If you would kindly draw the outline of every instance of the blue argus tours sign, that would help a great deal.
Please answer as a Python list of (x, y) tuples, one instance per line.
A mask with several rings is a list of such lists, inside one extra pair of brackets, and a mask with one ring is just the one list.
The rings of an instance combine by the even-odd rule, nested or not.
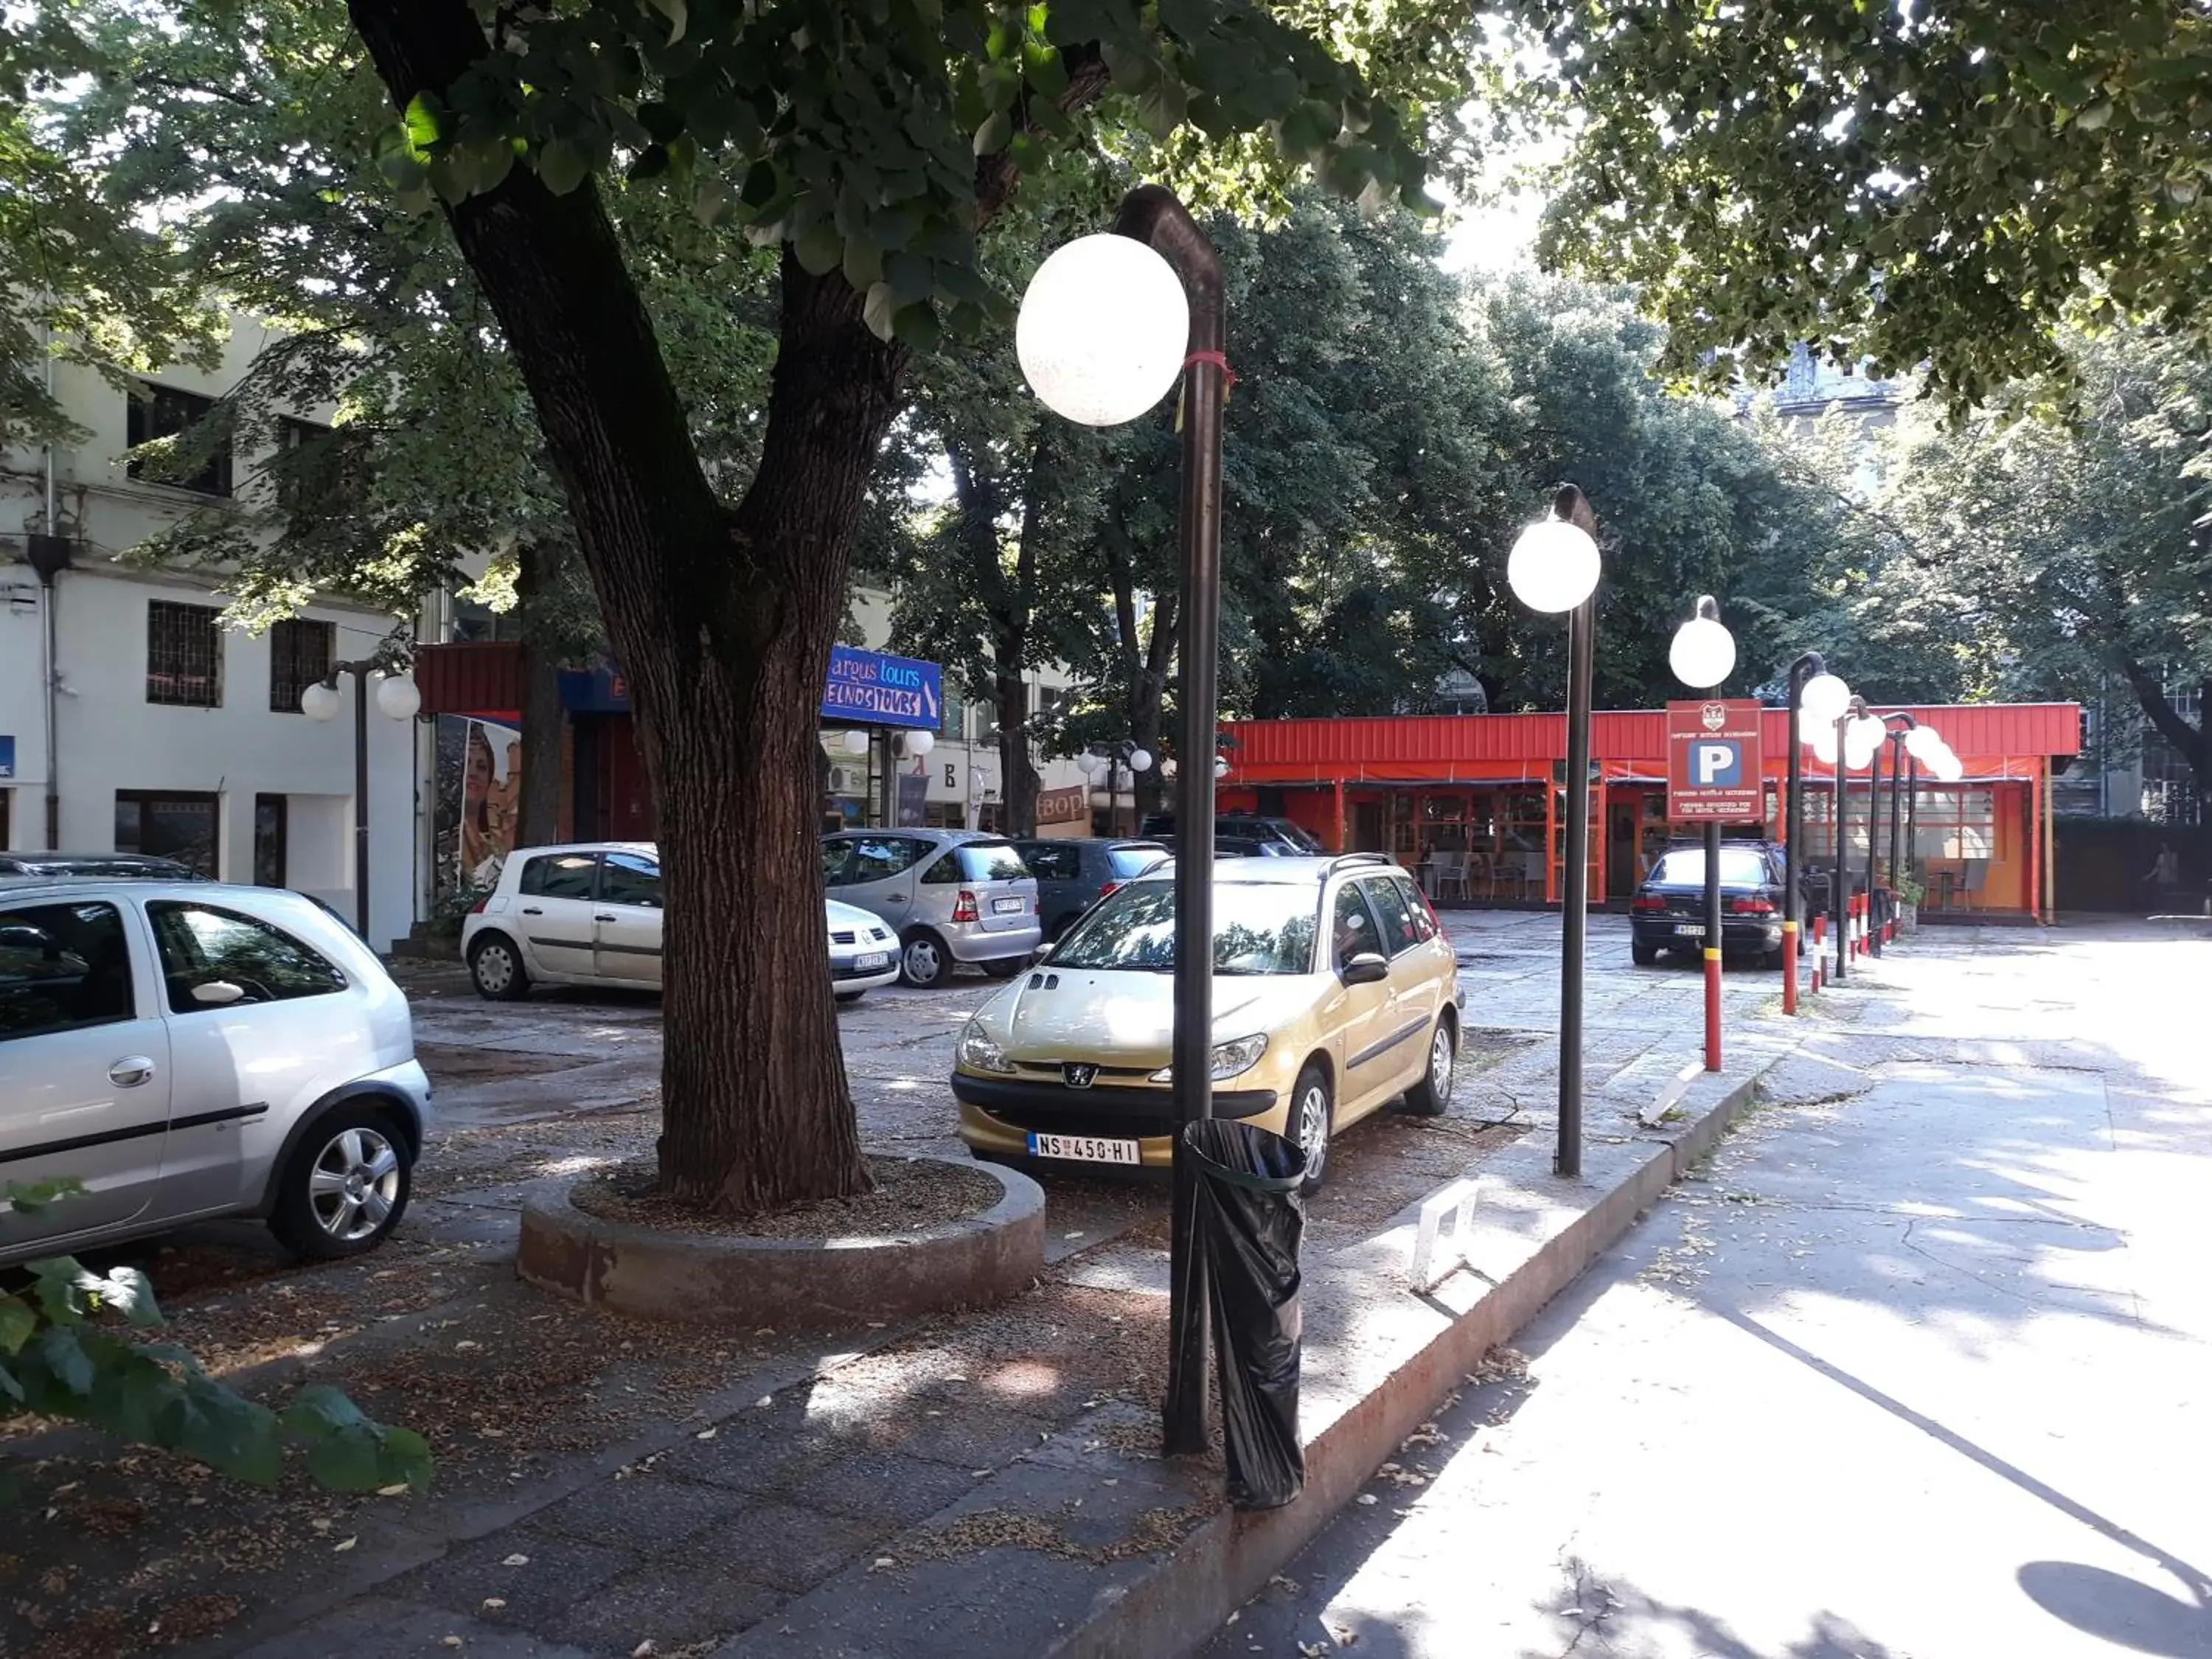
[(943, 708), (942, 669), (939, 665), (840, 645), (834, 646), (820, 712), (826, 720), (836, 723), (884, 726), (935, 730), (941, 723)]

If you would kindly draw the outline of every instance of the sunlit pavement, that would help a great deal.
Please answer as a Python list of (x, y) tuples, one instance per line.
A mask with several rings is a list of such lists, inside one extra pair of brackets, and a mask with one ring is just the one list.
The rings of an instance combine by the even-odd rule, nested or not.
[(1213, 1655), (1353, 1650), (1361, 1656), (1729, 1656), (1730, 1659), (2065, 1659), (2066, 1655), (2212, 1655), (2212, 1434), (2205, 1417), (2212, 1367), (2211, 1043), (2204, 1011), (2212, 940), (2138, 924), (2087, 924), (2055, 930), (1929, 930), (1827, 1001), (1820, 1018), (1841, 1021), (1824, 1059), (1787, 1060), (1768, 1077), (1769, 1106), (1521, 1339), (1528, 1378), (1474, 1387), (1415, 1445), (1215, 1641)]

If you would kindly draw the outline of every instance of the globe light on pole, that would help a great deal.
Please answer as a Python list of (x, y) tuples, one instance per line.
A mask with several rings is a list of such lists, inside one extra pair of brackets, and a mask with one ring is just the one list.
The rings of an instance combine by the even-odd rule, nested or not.
[(1554, 517), (1528, 526), (1518, 537), (1508, 556), (1508, 582), (1520, 601), (1538, 612), (1557, 614), (1572, 611), (1589, 598), (1597, 585), (1601, 559), (1595, 539), (1579, 526)]
[(1226, 776), (1231, 769), (1230, 763), (1225, 757), (1217, 755), (1213, 763), (1213, 772), (1217, 780)]
[(1814, 731), (1823, 727), (1831, 729), (1848, 708), (1851, 696), (1849, 686), (1840, 677), (1821, 672), (1807, 680), (1800, 695), (1801, 736), (1809, 742)]
[(1844, 760), (1847, 769), (1861, 769), (1870, 764), (1875, 751), (1887, 733), (1881, 720), (1870, 716), (1862, 716), (1850, 721), (1844, 729)]
[(1692, 689), (1706, 690), (1721, 684), (1735, 669), (1737, 648), (1731, 632), (1719, 621), (1717, 603), (1711, 596), (1702, 596), (1697, 603), (1696, 614), (1676, 630), (1669, 652), (1670, 666), (1678, 679)]
[(902, 738), (903, 751), (907, 756), (914, 757), (926, 757), (934, 748), (935, 736), (924, 729), (906, 732)]
[(339, 694), (332, 685), (319, 682), (308, 686), (301, 692), (301, 710), (307, 717), (316, 721), (326, 721), (333, 718), (338, 710), (340, 701)]
[(1917, 725), (1905, 732), (1903, 741), (1906, 751), (1922, 763), (1931, 763), (1948, 746), (1934, 728), (1923, 725)]
[(1150, 769), (1153, 763), (1153, 757), (1150, 751), (1141, 747), (1134, 747), (1129, 751), (1128, 764), (1133, 773), (1140, 773)]
[(1164, 258), (1148, 245), (1127, 235), (1103, 234), (1079, 238), (1054, 251), (1038, 269), (1024, 295), (1017, 321), (1016, 351), (1025, 380), (1042, 401), (1065, 418), (1094, 427), (1118, 425), (1136, 418), (1157, 404), (1177, 380), (1188, 348), (1190, 311), (1185, 287)]
[(1835, 723), (1832, 720), (1824, 726), (1815, 728), (1803, 734), (1803, 739), (1819, 762), (1832, 768), (1839, 758)]
[(856, 728), (846, 731), (841, 740), (843, 750), (848, 756), (861, 757), (867, 755), (870, 746), (870, 739), (866, 732)]
[(378, 708), (389, 718), (403, 721), (413, 719), (420, 710), (422, 701), (420, 690), (410, 675), (387, 675), (380, 680), (375, 694)]

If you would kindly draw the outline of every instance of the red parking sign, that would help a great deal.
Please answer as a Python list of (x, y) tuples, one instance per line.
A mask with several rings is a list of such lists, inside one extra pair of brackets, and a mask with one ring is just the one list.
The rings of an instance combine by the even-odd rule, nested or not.
[(1760, 706), (1756, 701), (1713, 699), (1668, 703), (1668, 816), (1674, 820), (1759, 821), (1764, 811)]

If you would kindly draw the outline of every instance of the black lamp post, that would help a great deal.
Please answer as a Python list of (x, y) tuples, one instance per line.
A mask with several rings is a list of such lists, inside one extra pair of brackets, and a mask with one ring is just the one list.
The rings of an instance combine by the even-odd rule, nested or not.
[(369, 921), (370, 894), (368, 713), (370, 675), (381, 675), (374, 692), (379, 708), (396, 720), (410, 720), (420, 709), (421, 694), (398, 657), (380, 655), (358, 660), (334, 663), (325, 678), (302, 690), (300, 708), (311, 719), (325, 722), (336, 714), (339, 701), (339, 677), (349, 674), (355, 680), (354, 878), (356, 899), (356, 933), (374, 950)]
[(1568, 616), (1569, 647), (1566, 847), (1563, 873), (1559, 1117), (1553, 1170), (1563, 1178), (1579, 1179), (1582, 1160), (1583, 986), (1586, 951), (1589, 819), (1589, 765), (1595, 591), (1601, 564), (1594, 514), (1580, 489), (1570, 483), (1556, 490), (1549, 517), (1524, 529), (1509, 556), (1508, 580), (1517, 598), (1535, 611)]
[[(1787, 669), (1789, 745), (1785, 825), (1784, 1013), (1795, 1014), (1798, 1002), (1798, 965), (1802, 943), (1803, 904), (1802, 897), (1803, 814), (1801, 719), (1824, 720), (1829, 687), (1842, 694), (1837, 702), (1848, 700), (1849, 692), (1841, 681), (1828, 674), (1824, 657), (1818, 652), (1807, 652), (1792, 662)], [(1809, 706), (1807, 696), (1808, 686), (1818, 688)]]
[[(1017, 325), (1017, 348), (1030, 386), (1056, 412), (1091, 425), (1118, 425), (1145, 414), (1180, 380), (1182, 478), (1180, 512), (1182, 618), (1179, 647), (1182, 775), (1176, 835), (1176, 956), (1171, 1068), (1176, 1116), (1185, 1124), (1211, 1115), (1213, 835), (1216, 769), (1196, 761), (1217, 752), (1222, 420), (1229, 374), (1225, 356), (1225, 298), (1218, 256), (1194, 220), (1170, 191), (1148, 184), (1124, 198), (1109, 235), (1082, 238), (1054, 252), (1030, 283)], [(1203, 1255), (1194, 1245), (1197, 1182), (1177, 1136), (1175, 1148), (1168, 1381), (1162, 1419), (1167, 1454), (1198, 1454), (1206, 1449), (1206, 1286)]]
[(1900, 861), (1900, 835), (1902, 822), (1900, 785), (1910, 790), (1915, 766), (1907, 741), (1918, 725), (1916, 718), (1905, 711), (1895, 711), (1882, 716), (1887, 730), (1886, 735), (1891, 755), (1890, 840), (1888, 876), (1893, 890), (1899, 887), (1906, 876)]

